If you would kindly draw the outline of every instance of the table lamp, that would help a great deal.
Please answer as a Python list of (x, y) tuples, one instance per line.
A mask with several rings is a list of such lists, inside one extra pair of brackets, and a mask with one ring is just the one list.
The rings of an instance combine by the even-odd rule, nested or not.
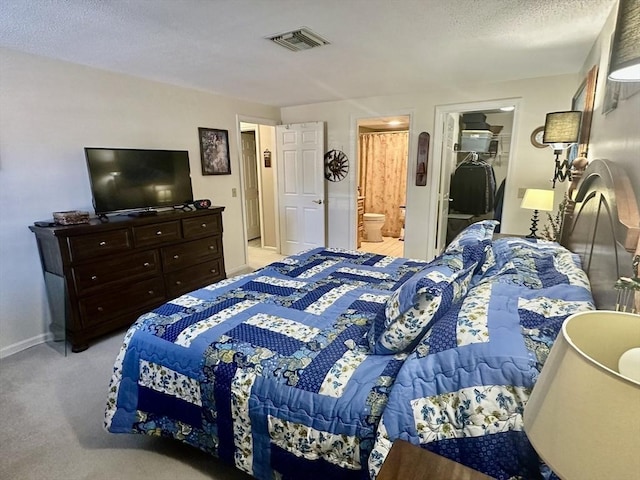
[(566, 319), (533, 390), (524, 411), (524, 429), (532, 445), (547, 465), (563, 480), (614, 479), (631, 479), (640, 476), (640, 416), (637, 411), (640, 404), (640, 315), (610, 311), (590, 311), (574, 314)]
[(553, 211), (554, 192), (553, 190), (531, 189), (526, 189), (523, 199), (521, 203), (521, 208), (533, 210), (534, 211), (531, 221), (530, 234), (525, 237), (537, 239), (536, 231), (537, 233), (538, 214), (540, 210), (545, 211)]

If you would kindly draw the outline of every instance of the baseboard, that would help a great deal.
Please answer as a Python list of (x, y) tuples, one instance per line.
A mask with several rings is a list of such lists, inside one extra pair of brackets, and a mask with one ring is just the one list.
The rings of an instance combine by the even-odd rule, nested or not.
[(4, 347), (0, 349), (0, 359), (2, 359), (34, 346), (53, 340), (53, 334), (50, 332), (42, 334), (21, 341), (8, 346)]
[[(53, 333), (48, 332), (13, 344), (0, 349), (0, 359), (7, 357), (31, 347), (53, 340)], [(246, 264), (227, 272), (227, 277), (230, 278), (239, 275), (253, 272), (254, 270)]]

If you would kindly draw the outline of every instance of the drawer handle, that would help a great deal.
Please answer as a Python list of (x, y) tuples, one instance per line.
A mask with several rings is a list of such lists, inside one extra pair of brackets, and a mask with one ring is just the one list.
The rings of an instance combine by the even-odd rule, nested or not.
[(202, 223), (201, 226), (203, 228), (207, 228), (207, 224), (206, 223)]
[(144, 262), (143, 264), (143, 268), (144, 266), (145, 268), (150, 266), (150, 263), (148, 262)]
[(99, 312), (103, 312), (104, 310), (104, 308), (102, 306), (98, 306), (100, 307), (97, 307), (97, 311)]
[(216, 274), (217, 273), (216, 269), (212, 269), (209, 271), (213, 274)]
[(178, 281), (175, 282), (176, 285), (181, 285), (182, 283), (182, 282), (178, 280)]
[(179, 257), (178, 253), (177, 255), (176, 253), (173, 257), (173, 259), (178, 259)]
[(210, 245), (209, 248), (211, 250), (215, 250), (215, 245)]
[(93, 281), (97, 280), (98, 277), (96, 275), (92, 275), (94, 276), (91, 276), (91, 280)]
[(105, 241), (101, 241), (100, 243), (99, 241), (99, 246), (106, 246), (107, 242)]
[(153, 290), (149, 290), (148, 293), (150, 295), (154, 295), (155, 292)]
[(158, 236), (162, 235), (162, 231), (157, 231), (156, 234)]

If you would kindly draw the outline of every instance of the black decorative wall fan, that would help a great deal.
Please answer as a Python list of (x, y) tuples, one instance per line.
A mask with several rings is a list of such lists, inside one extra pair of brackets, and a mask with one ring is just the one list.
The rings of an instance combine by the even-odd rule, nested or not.
[(347, 175), (349, 170), (348, 159), (345, 153), (339, 150), (329, 150), (324, 156), (325, 170), (325, 178), (330, 181), (335, 182), (343, 180)]

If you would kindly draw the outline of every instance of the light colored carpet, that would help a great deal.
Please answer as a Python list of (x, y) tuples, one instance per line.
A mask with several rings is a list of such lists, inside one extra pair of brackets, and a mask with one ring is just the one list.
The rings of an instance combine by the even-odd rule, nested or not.
[(126, 434), (110, 434), (103, 429), (103, 417), (109, 378), (124, 332), (120, 332), (95, 343), (85, 352), (63, 355), (49, 344), (42, 344), (25, 350), (0, 361), (0, 480), (74, 480), (79, 479), (104, 480), (123, 479), (246, 480), (251, 478), (241, 472), (194, 448), (174, 440)]

